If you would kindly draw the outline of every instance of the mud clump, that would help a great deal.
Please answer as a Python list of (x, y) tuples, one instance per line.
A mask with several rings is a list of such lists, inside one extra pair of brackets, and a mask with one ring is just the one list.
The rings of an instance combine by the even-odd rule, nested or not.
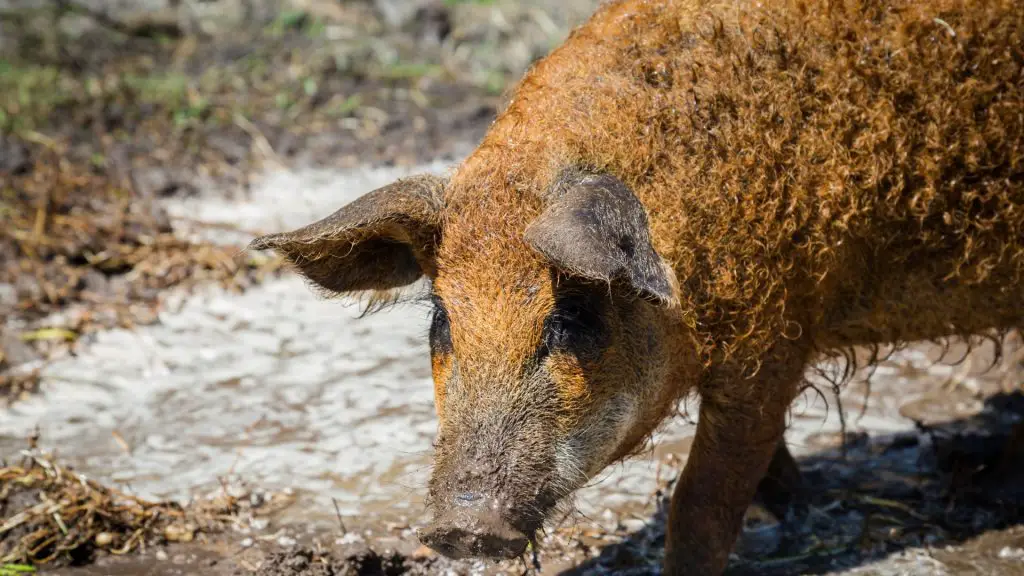
[[(395, 552), (386, 551), (381, 554), (369, 549), (347, 555), (341, 558), (336, 558), (329, 554), (318, 553), (308, 548), (297, 548), (292, 550), (276, 552), (270, 555), (254, 575), (259, 576), (415, 576), (431, 574), (436, 558), (415, 558)], [(237, 572), (238, 576), (254, 574), (247, 572)]]

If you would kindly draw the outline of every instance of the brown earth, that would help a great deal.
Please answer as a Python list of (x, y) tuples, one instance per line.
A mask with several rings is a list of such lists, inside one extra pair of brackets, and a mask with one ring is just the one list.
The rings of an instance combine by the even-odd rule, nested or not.
[(241, 525), (258, 516), (265, 516), (289, 502), (287, 497), (225, 486), (222, 492), (186, 506), (172, 502), (150, 502), (99, 484), (55, 462), (52, 456), (29, 446), (18, 462), (0, 467), (0, 562), (27, 565), (82, 565), (92, 563), (99, 554), (120, 556), (156, 545), (174, 542), (191, 542), (200, 534), (217, 534), (232, 525)]

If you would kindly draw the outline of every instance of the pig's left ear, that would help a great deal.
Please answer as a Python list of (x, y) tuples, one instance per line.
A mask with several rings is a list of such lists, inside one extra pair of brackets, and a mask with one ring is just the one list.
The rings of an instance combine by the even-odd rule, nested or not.
[(670, 308), (678, 303), (677, 288), (674, 272), (656, 252), (651, 243), (647, 215), (642, 204), (626, 185), (612, 175), (572, 173), (562, 176), (551, 189), (545, 211), (526, 228), (524, 239), (553, 265), (568, 274), (599, 281), (623, 283), (644, 298)]
[(248, 248), (258, 250), (272, 249), (281, 255), (316, 286), (328, 293), (337, 294), (365, 291), (385, 291), (411, 284), (424, 275), (435, 276), (435, 251), (440, 237), (444, 179), (430, 175), (421, 175), (403, 179), (365, 194), (324, 219), (290, 232), (261, 236), (251, 242)]

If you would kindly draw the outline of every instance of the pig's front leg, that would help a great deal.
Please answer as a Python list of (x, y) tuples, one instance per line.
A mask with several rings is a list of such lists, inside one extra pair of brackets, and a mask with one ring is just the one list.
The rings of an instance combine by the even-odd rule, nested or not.
[(783, 437), (786, 410), (795, 396), (804, 368), (803, 355), (791, 351), (783, 356), (777, 354), (773, 362), (764, 364), (759, 374), (752, 379), (714, 377), (701, 392), (701, 405), (696, 436), (687, 462), (674, 491), (669, 517), (666, 547), (665, 574), (673, 576), (684, 575), (714, 576), (722, 573), (727, 565), (728, 557), (741, 530), (743, 517), (770, 465)]

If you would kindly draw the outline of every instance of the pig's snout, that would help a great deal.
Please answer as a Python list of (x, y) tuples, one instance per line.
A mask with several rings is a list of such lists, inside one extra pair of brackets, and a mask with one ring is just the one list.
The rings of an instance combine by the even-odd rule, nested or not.
[(419, 531), (418, 536), (422, 543), (445, 556), (457, 559), (475, 557), (498, 558), (513, 558), (523, 555), (530, 539), (503, 518), (501, 505), (494, 500), (474, 493), (466, 493), (455, 496), (455, 504), (446, 510), (437, 514), (426, 528)]

